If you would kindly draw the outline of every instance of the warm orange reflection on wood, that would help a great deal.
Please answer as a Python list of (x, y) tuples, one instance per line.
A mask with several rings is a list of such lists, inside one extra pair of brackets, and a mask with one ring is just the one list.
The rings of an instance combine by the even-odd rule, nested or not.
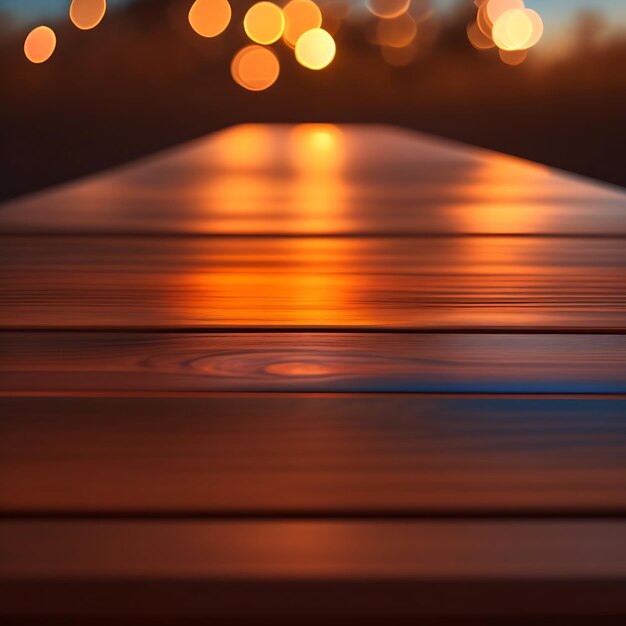
[(326, 328), (367, 327), (429, 329), (626, 329), (626, 259), (622, 239), (473, 237), (467, 238), (140, 238), (9, 238), (4, 239), (1, 255), (10, 271), (0, 274), (0, 323), (5, 327), (179, 327), (192, 328), (255, 327)]
[[(388, 128), (348, 126), (306, 125), (298, 127), (245, 125), (228, 129), (210, 137), (98, 177), (37, 196), (16, 200), (1, 207), (0, 232), (80, 233), (249, 234), (431, 234), (485, 233), (504, 234), (626, 234), (626, 194), (606, 185), (595, 184), (513, 158)], [(302, 176), (304, 163), (309, 167), (324, 163), (323, 178), (314, 194), (310, 180)], [(333, 141), (332, 150), (317, 138), (325, 135)], [(328, 200), (341, 206), (341, 211), (330, 211)], [(330, 180), (335, 181), (327, 194), (322, 188)], [(308, 197), (305, 209), (300, 202)]]
[[(626, 491), (626, 193), (508, 157), (387, 128), (314, 124), (301, 126), (240, 126), (126, 167), (2, 206), (0, 213), (0, 513), (15, 521), (1, 520), (0, 602), (18, 621), (43, 615), (120, 616), (119, 623), (145, 623), (158, 614), (215, 624), (249, 621), (291, 623), (338, 615), (382, 624), (389, 615), (407, 616), (407, 623), (424, 623), (434, 615), (483, 616), (573, 615), (572, 602), (587, 615), (626, 615), (623, 592)], [(74, 522), (49, 521), (57, 516), (73, 516)]]

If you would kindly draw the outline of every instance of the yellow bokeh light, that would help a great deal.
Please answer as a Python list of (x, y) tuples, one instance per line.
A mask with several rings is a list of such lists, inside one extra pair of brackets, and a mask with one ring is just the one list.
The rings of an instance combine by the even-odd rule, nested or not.
[(27, 36), (24, 43), (24, 52), (27, 59), (33, 63), (39, 64), (48, 60), (52, 55), (56, 47), (56, 36), (53, 30), (46, 26), (39, 26), (31, 31)]
[(196, 0), (189, 11), (188, 17), (190, 25), (197, 34), (207, 38), (215, 37), (221, 34), (228, 26), (230, 22), (232, 14), (231, 7), (228, 0)]
[(543, 25), (539, 16), (534, 11), (526, 10), (513, 9), (506, 12), (500, 16), (494, 25), (492, 33), (494, 42), (501, 50), (520, 50), (530, 48), (538, 41), (542, 34), (543, 30)]
[(244, 18), (244, 29), (249, 38), (256, 43), (267, 45), (276, 42), (283, 34), (285, 27), (285, 18), (280, 7), (271, 2), (264, 1), (255, 4), (248, 10)]
[(99, 24), (105, 15), (106, 9), (106, 0), (73, 0), (70, 6), (69, 15), (72, 22), (77, 28), (84, 30), (88, 30), (93, 28)]
[(485, 5), (487, 15), (492, 24), (495, 24), (498, 19), (506, 12), (513, 9), (525, 9), (524, 0), (488, 0)]
[(267, 48), (257, 45), (250, 45), (239, 51), (235, 56), (231, 64), (231, 74), (234, 80), (241, 86), (251, 91), (261, 91), (268, 88), (276, 82), (280, 72), (280, 64), (275, 54)]
[(291, 0), (283, 9), (285, 24), (283, 39), (289, 46), (294, 47), (299, 37), (304, 33), (309, 30), (320, 27), (322, 23), (322, 13), (318, 6), (310, 0)]
[(320, 28), (316, 28), (306, 32), (297, 40), (295, 48), (296, 59), (300, 64), (309, 69), (318, 70), (325, 68), (333, 61), (336, 51), (336, 46), (333, 37), (326, 31)]
[(406, 13), (392, 19), (380, 19), (377, 24), (376, 34), (377, 44), (394, 48), (402, 48), (408, 46), (415, 38), (417, 31), (417, 26), (413, 18)]
[(371, 13), (378, 17), (385, 18), (392, 18), (397, 17), (405, 13), (408, 9), (410, 4), (410, 0), (367, 0), (367, 7)]
[(530, 38), (525, 44), (523, 49), (527, 49), (533, 47), (539, 42), (543, 35), (544, 27), (542, 19), (536, 11), (529, 9), (525, 9), (524, 12), (532, 24), (532, 34)]
[(532, 23), (526, 14), (522, 11), (512, 11), (507, 23), (507, 32), (508, 38), (514, 49), (519, 49), (525, 45), (530, 39), (532, 35), (533, 29)]

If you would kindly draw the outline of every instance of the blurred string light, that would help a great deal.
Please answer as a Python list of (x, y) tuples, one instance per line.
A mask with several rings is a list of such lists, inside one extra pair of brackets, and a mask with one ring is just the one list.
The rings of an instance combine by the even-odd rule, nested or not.
[(282, 37), (285, 27), (285, 19), (282, 9), (277, 5), (271, 2), (265, 1), (254, 4), (246, 13), (244, 19), (244, 29), (249, 38), (256, 43), (265, 45), (274, 43)]
[[(275, 52), (266, 47), (280, 41), (293, 51), (296, 61), (306, 69), (319, 70), (329, 67), (336, 55), (335, 35), (353, 7), (350, 0), (324, 0), (321, 7), (313, 0), (282, 0), (282, 5), (263, 0), (250, 5), (243, 19), (243, 30), (254, 45), (247, 45), (236, 53), (231, 64), (231, 76), (237, 84), (250, 91), (262, 91), (275, 83), (280, 73), (280, 63)], [(543, 33), (543, 24), (540, 15), (526, 7), (523, 0), (474, 0), (477, 10), (476, 19), (466, 27), (468, 39), (477, 50), (497, 48), (501, 61), (508, 65), (519, 65), (527, 58), (528, 50), (538, 43)], [(361, 0), (375, 21), (368, 39), (379, 47), (383, 59), (391, 65), (400, 67), (413, 63), (418, 51), (437, 32), (428, 24), (432, 15), (431, 0)], [(188, 11), (189, 24), (195, 33), (206, 38), (217, 37), (227, 29), (232, 19), (230, 0), (195, 0)], [(70, 21), (79, 29), (88, 30), (98, 26), (106, 12), (106, 0), (68, 0)], [(48, 26), (40, 26), (29, 33), (24, 43), (24, 54), (32, 63), (43, 63), (51, 57), (56, 47), (56, 35)]]
[(315, 3), (310, 0), (292, 0), (285, 5), (283, 11), (285, 22), (285, 27), (283, 35), (284, 42), (291, 47), (294, 48), (299, 37), (309, 30), (321, 27), (322, 23), (322, 13), (319, 7)]
[(33, 63), (38, 64), (47, 61), (52, 55), (56, 47), (56, 36), (53, 30), (47, 26), (40, 26), (33, 29), (27, 36), (24, 43), (24, 52), (27, 59)]
[(106, 11), (106, 0), (72, 0), (69, 11), (69, 15), (72, 22), (76, 27), (82, 30), (88, 30), (97, 26), (102, 20)]
[(543, 24), (538, 14), (530, 9), (513, 9), (503, 13), (494, 24), (492, 35), (495, 44), (502, 50), (508, 50), (512, 51), (521, 50), (526, 50), (537, 44), (543, 33)]
[(269, 48), (259, 45), (252, 45), (248, 46), (237, 52), (231, 63), (231, 74), (235, 82), (246, 89), (252, 91), (261, 91), (266, 89), (275, 83), (278, 78), (280, 71), (280, 65), (277, 57)]
[(495, 47), (495, 44), (490, 36), (487, 36), (479, 26), (477, 22), (474, 21), (469, 24), (467, 28), (467, 32), (468, 38), (473, 47), (479, 50), (487, 50)]
[(528, 55), (528, 50), (536, 45), (540, 40), (543, 34), (543, 22), (538, 13), (525, 7), (523, 0), (474, 0), (477, 7), (477, 13), (475, 21), (469, 24), (467, 28), (468, 38), (473, 47), (479, 50), (484, 50), (497, 47), (500, 58), (506, 65), (519, 65), (525, 61)]
[(202, 37), (211, 38), (220, 35), (228, 26), (231, 20), (232, 12), (231, 7), (228, 0), (196, 0), (190, 10), (188, 16), (189, 22), (194, 31)]
[(309, 69), (316, 70), (320, 70), (326, 67), (333, 61), (336, 51), (336, 46), (333, 37), (326, 31), (320, 28), (316, 28), (307, 31), (298, 38), (295, 48), (295, 53), (297, 61), (303, 66)]

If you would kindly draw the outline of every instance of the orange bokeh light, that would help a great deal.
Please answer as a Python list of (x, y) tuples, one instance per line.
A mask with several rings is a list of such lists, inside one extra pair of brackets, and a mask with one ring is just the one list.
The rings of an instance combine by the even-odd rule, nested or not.
[(322, 22), (322, 13), (318, 6), (310, 0), (291, 0), (283, 9), (285, 24), (283, 39), (289, 46), (294, 47), (299, 37), (307, 31), (321, 26)]
[(70, 6), (69, 15), (72, 22), (78, 29), (87, 30), (94, 28), (100, 23), (104, 16), (106, 11), (106, 0), (73, 0)]
[(476, 19), (476, 24), (481, 33), (487, 38), (491, 38), (491, 35), (493, 24), (489, 18), (487, 12), (487, 5), (488, 4), (484, 3), (479, 6)]
[(486, 36), (478, 26), (477, 22), (471, 22), (467, 28), (467, 32), (468, 38), (472, 46), (478, 50), (486, 50), (494, 47), (495, 45), (490, 37)]
[(280, 7), (271, 2), (264, 1), (255, 4), (248, 10), (244, 18), (244, 29), (249, 38), (256, 43), (267, 45), (276, 42), (283, 34), (285, 27), (285, 18)]
[(33, 63), (38, 64), (47, 61), (52, 55), (56, 47), (56, 36), (53, 30), (46, 26), (39, 26), (31, 31), (27, 36), (24, 43), (24, 52), (27, 59)]
[(276, 56), (270, 49), (257, 45), (250, 45), (239, 51), (235, 56), (231, 64), (231, 74), (234, 80), (241, 86), (250, 91), (261, 91), (268, 88), (276, 82), (280, 72), (280, 65)]
[(230, 22), (232, 14), (231, 6), (227, 0), (196, 0), (189, 11), (188, 17), (190, 25), (197, 34), (207, 38), (215, 37), (221, 34), (228, 26)]

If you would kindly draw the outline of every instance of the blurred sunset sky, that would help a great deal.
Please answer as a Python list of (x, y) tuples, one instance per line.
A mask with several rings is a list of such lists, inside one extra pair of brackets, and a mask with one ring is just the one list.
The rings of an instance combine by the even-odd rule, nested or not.
[[(567, 43), (573, 34), (572, 27), (581, 12), (592, 11), (605, 17), (607, 35), (626, 29), (626, 0), (526, 0), (526, 6), (539, 12), (543, 19), (545, 27), (545, 34), (540, 47), (549, 50)], [(69, 0), (0, 0), (0, 12), (9, 17), (11, 25), (18, 28), (36, 25), (47, 20), (52, 21), (66, 15), (70, 3)], [(436, 11), (443, 13), (452, 8), (465, 4), (471, 5), (473, 0), (432, 0), (432, 5)], [(108, 0), (107, 4), (110, 9), (120, 5), (131, 3), (134, 0)], [(350, 0), (354, 6), (364, 6), (364, 0)]]
[[(313, 122), (391, 124), (493, 150), (626, 187), (623, 153), (626, 140), (626, 0), (525, 0), (526, 8), (537, 12), (543, 21), (543, 36), (522, 61), (508, 64), (500, 46), (479, 47), (468, 35), (479, 11), (473, 0), (411, 0), (409, 12), (416, 20), (409, 45), (396, 47), (409, 53), (398, 61), (377, 39), (377, 24), (386, 22), (367, 10), (366, 0), (315, 0), (323, 16), (322, 23), (335, 38), (337, 54), (321, 71), (311, 71), (283, 41), (264, 49), (264, 58), (272, 57), (272, 81), (259, 90), (250, 90), (233, 72), (234, 62), (253, 39), (244, 29), (244, 14), (256, 0), (232, 0), (233, 20), (218, 37), (201, 37), (188, 19), (193, 0), (107, 0), (107, 11), (101, 26), (88, 30), (79, 29), (69, 18), (70, 0), (0, 0), (0, 133), (0, 160), (6, 163), (0, 201), (115, 166), (236, 124)], [(29, 32), (42, 24), (54, 29), (59, 43), (42, 63), (31, 63), (24, 45)], [(340, 5), (343, 14), (333, 22), (333, 5)], [(284, 7), (288, 0), (273, 0)]]

